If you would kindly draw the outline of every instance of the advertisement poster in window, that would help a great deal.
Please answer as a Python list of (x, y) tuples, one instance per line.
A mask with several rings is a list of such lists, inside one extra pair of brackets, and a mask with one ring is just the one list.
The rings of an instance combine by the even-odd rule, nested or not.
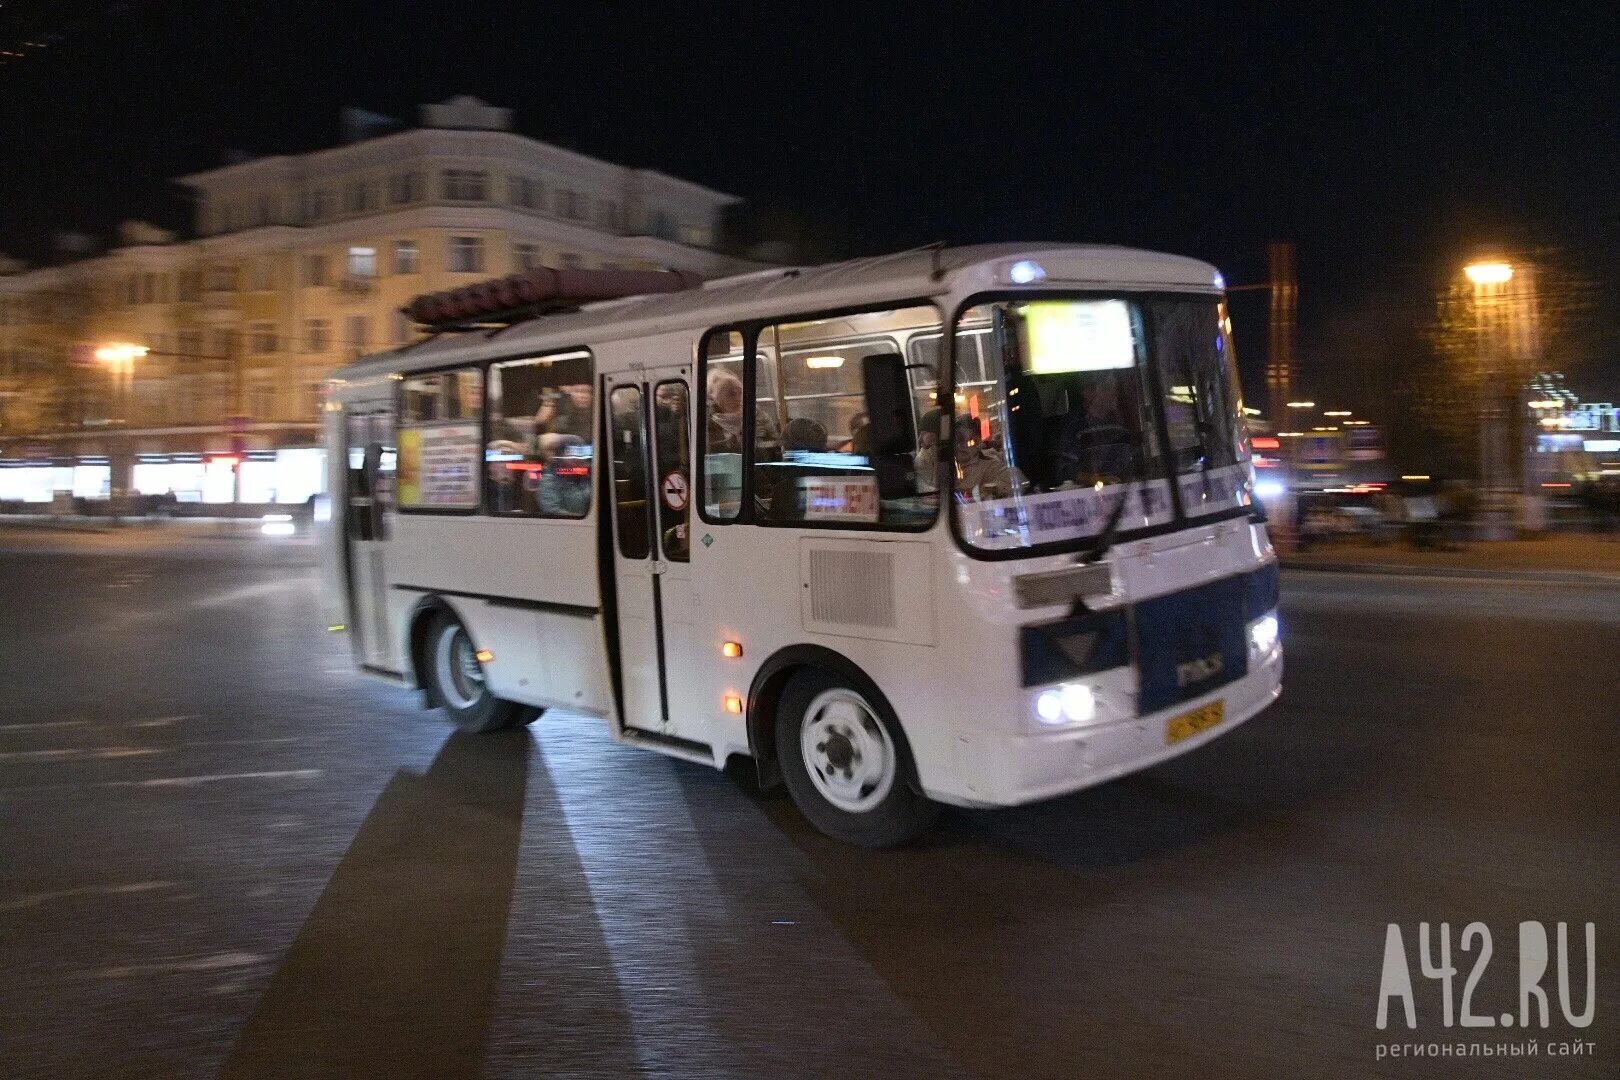
[(479, 501), (477, 464), (481, 445), (480, 427), (475, 423), (452, 423), (402, 429), (399, 436), (398, 479), (399, 504), (405, 506), (451, 508), (476, 507)]
[(804, 520), (849, 523), (876, 523), (879, 519), (879, 501), (876, 480), (871, 477), (816, 477), (799, 479), (798, 483), (804, 495)]

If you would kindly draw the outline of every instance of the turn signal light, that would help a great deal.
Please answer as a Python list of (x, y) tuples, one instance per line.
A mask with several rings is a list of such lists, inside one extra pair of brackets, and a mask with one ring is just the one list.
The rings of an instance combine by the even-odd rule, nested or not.
[(495, 658), (495, 654), (491, 651), (486, 649), (482, 649), (475, 652), (475, 657), (480, 663), (485, 664), (490, 663)]
[(743, 654), (743, 650), (742, 646), (739, 642), (731, 641), (727, 641), (722, 644), (721, 651), (723, 656), (727, 658), (740, 658)]
[(336, 623), (328, 626), (329, 632), (342, 632), (346, 630), (346, 625), (341, 623)]
[(725, 695), (723, 698), (723, 704), (725, 709), (728, 713), (740, 715), (743, 711), (743, 702), (739, 695)]

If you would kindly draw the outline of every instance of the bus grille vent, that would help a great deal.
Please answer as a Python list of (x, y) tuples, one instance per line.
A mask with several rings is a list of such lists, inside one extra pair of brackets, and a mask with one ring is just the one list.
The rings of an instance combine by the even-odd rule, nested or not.
[(895, 627), (897, 622), (894, 589), (893, 556), (886, 552), (869, 552), (842, 550), (812, 550), (808, 553), (809, 585), (811, 597), (811, 617), (814, 622), (889, 628)]

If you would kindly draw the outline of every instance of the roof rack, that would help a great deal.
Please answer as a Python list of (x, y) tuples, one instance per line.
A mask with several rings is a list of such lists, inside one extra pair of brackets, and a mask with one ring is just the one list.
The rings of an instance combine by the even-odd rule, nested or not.
[(420, 295), (399, 309), (423, 328), (435, 332), (503, 327), (545, 316), (574, 311), (589, 303), (645, 295), (677, 292), (701, 286), (703, 280), (692, 272), (676, 270), (563, 270), (541, 267), (459, 288)]

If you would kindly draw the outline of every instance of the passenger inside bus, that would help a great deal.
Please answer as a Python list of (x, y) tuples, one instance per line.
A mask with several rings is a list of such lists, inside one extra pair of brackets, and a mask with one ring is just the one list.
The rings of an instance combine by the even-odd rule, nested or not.
[(985, 445), (981, 437), (980, 422), (971, 417), (957, 417), (954, 428), (954, 455), (957, 497), (965, 502), (1008, 497), (1018, 491), (1023, 482), (1017, 471), (1009, 468), (1000, 452)]
[[(731, 371), (712, 367), (707, 378), (709, 412), (707, 424), (708, 453), (742, 453), (743, 386), (741, 379)], [(762, 449), (776, 446), (779, 442), (776, 423), (764, 408), (756, 408), (755, 445)]]

